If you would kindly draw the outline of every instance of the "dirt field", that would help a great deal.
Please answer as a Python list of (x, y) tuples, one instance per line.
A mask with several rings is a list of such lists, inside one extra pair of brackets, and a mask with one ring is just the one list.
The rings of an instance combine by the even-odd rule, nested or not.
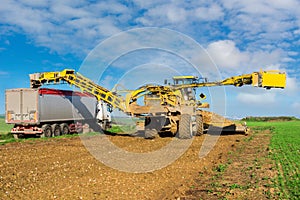
[[(262, 173), (267, 168), (267, 173), (271, 173), (272, 165), (267, 162), (258, 169), (253, 164), (256, 159), (266, 155), (268, 150), (266, 148), (270, 138), (268, 132), (245, 135), (224, 135), (220, 137), (216, 146), (205, 158), (199, 159), (199, 151), (205, 136), (196, 137), (188, 150), (176, 161), (163, 169), (147, 173), (129, 173), (116, 170), (106, 166), (97, 160), (86, 150), (79, 137), (59, 139), (29, 141), (7, 144), (0, 147), (0, 199), (219, 199), (223, 197), (235, 200), (238, 196), (242, 199), (252, 199), (256, 196), (260, 199), (266, 199), (273, 194), (266, 193), (266, 188), (262, 185), (269, 180), (262, 181), (262, 177), (275, 175)], [(107, 136), (114, 144), (128, 151), (137, 152), (145, 152), (157, 149), (171, 141), (171, 138), (157, 138), (153, 140), (147, 140), (138, 137), (122, 136)], [(248, 188), (232, 187), (233, 183), (240, 187), (248, 184)], [(226, 170), (217, 170), (223, 165), (227, 165)], [(244, 168), (250, 168), (251, 170), (243, 172)], [(217, 182), (220, 186), (211, 184)], [(263, 138), (264, 142), (258, 143)], [(227, 163), (230, 158), (231, 162)]]

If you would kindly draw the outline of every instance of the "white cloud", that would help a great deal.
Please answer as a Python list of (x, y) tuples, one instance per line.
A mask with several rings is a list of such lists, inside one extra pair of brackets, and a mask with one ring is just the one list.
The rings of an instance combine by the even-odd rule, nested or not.
[[(111, 35), (130, 28), (131, 27), (158, 26), (170, 28), (187, 33), (199, 41), (205, 41), (224, 36), (233, 41), (238, 46), (246, 40), (251, 52), (257, 52), (259, 49), (266, 48), (270, 51), (280, 48), (288, 48), (290, 43), (284, 43), (285, 38), (292, 38), (298, 34), (300, 23), (297, 28), (295, 22), (300, 20), (300, 15), (297, 9), (300, 2), (294, 0), (265, 2), (257, 0), (253, 1), (222, 0), (217, 2), (197, 1), (186, 2), (172, 1), (147, 1), (135, 0), (131, 4), (114, 1), (87, 2), (80, 0), (53, 1), (21, 0), (3, 0), (0, 8), (1, 16), (0, 21), (4, 24), (8, 24), (11, 30), (17, 27), (19, 31), (26, 34), (38, 45), (47, 47), (54, 51), (61, 53), (72, 53), (83, 54), (95, 46), (98, 42)], [(242, 56), (238, 61), (236, 56), (231, 61), (227, 60), (225, 65), (237, 64), (245, 59), (246, 52), (240, 50), (233, 46), (236, 50), (231, 54)], [(223, 32), (225, 26), (228, 32)], [(293, 61), (286, 58), (285, 61)], [(290, 30), (294, 30), (293, 34)]]
[(97, 3), (93, 5), (84, 1), (79, 0), (75, 1), (46, 1), (42, 3), (39, 1), (32, 1), (28, 0), (19, 2), (5, 0), (1, 4), (0, 10), (1, 14), (0, 23), (8, 24), (7, 28), (16, 31), (14, 27), (18, 27), (17, 32), (25, 33), (36, 45), (48, 47), (52, 51), (57, 52), (61, 54), (72, 53), (79, 55), (86, 54), (87, 50), (95, 46), (101, 39), (112, 35), (120, 31), (120, 21), (124, 20), (124, 15), (126, 15), (129, 20), (128, 14), (126, 10), (126, 6), (120, 4), (116, 2), (110, 2), (109, 4), (103, 5), (100, 11), (95, 9), (93, 6), (98, 7)]
[(72, 7), (75, 5), (71, 4), (67, 4), (63, 1), (55, 1), (50, 7), (50, 11), (55, 20), (61, 21), (68, 20), (74, 18), (81, 18), (90, 16), (90, 12), (87, 11), (85, 7)]
[(276, 65), (281, 62), (281, 61), (284, 56), (284, 52), (280, 49), (273, 49), (275, 50), (267, 51), (269, 50), (264, 51), (260, 50), (254, 51), (250, 56), (250, 61), (248, 64), (248, 66), (255, 69), (260, 69), (268, 67), (266, 66), (271, 66), (272, 68), (275, 64)]
[(294, 51), (290, 51), (288, 52), (287, 52), (289, 56), (295, 56), (299, 55), (299, 52)]
[(215, 4), (212, 4), (211, 7), (202, 7), (196, 8), (194, 12), (195, 12), (195, 16), (201, 20), (207, 21), (220, 19), (221, 18), (224, 16), (224, 13), (222, 9), (219, 5)]
[(176, 7), (170, 7), (168, 8), (167, 9), (167, 17), (170, 21), (171, 22), (176, 22), (174, 23), (182, 22), (186, 20), (186, 16), (187, 14), (185, 9)]
[(221, 67), (230, 68), (236, 68), (241, 66), (241, 63), (244, 63), (248, 61), (249, 57), (250, 56), (246, 54), (248, 53), (240, 52), (238, 48), (236, 47), (234, 42), (229, 40), (222, 40), (224, 41), (220, 41), (214, 42), (208, 45), (207, 50), (210, 55), (216, 64)]
[(235, 75), (245, 73), (251, 73), (255, 71), (264, 70), (286, 70), (281, 67), (281, 63), (286, 62), (291, 62), (292, 58), (290, 58), (288, 54), (281, 49), (277, 48), (272, 50), (255, 50), (257, 51), (250, 50), (246, 50), (248, 49), (242, 51), (237, 47), (235, 42), (231, 40), (220, 40), (215, 42), (210, 43), (207, 47), (207, 51), (220, 70), (225, 75)]
[[(143, 9), (148, 9), (150, 8), (161, 4), (161, 0), (153, 0), (149, 1), (141, 0), (133, 0), (134, 3), (139, 7)], [(164, 2), (170, 3), (170, 1), (166, 1)]]
[(21, 1), (24, 5), (32, 7), (45, 7), (49, 5), (49, 0), (42, 0), (44, 1), (36, 0), (20, 0), (20, 3)]
[(292, 32), (296, 35), (300, 35), (300, 29), (298, 29)]
[(139, 5), (145, 10), (144, 14), (136, 19), (137, 22), (144, 26), (162, 26), (176, 29), (180, 31), (188, 31), (187, 29), (193, 26), (202, 22), (215, 21), (221, 19), (224, 15), (222, 7), (216, 3), (206, 3), (199, 1), (186, 2), (174, 1), (164, 1), (164, 3), (159, 2), (155, 3), (142, 3), (138, 1), (137, 5)]
[(271, 104), (276, 102), (276, 97), (275, 93), (264, 93), (260, 94), (244, 93), (239, 93), (237, 96), (237, 100), (243, 103), (250, 104), (265, 104), (263, 105)]
[(298, 83), (297, 85), (297, 80), (298, 79), (294, 78), (287, 76), (286, 83), (286, 89), (287, 93), (293, 94), (300, 89)]
[(292, 39), (292, 37), (286, 37), (286, 35), (290, 35), (293, 29), (299, 29), (299, 23), (297, 26), (297, 21), (299, 21), (300, 17), (298, 9), (300, 2), (296, 0), (290, 0), (286, 2), (288, 3), (279, 0), (277, 1), (264, 1), (256, 0), (252, 1), (242, 0), (243, 1), (235, 0), (222, 0), (222, 4), (227, 11), (230, 11), (227, 14), (227, 21), (223, 22), (230, 27), (230, 36), (233, 38), (241, 38), (245, 39), (249, 41), (253, 47), (258, 48), (265, 44), (272, 44), (273, 48), (277, 46), (281, 46), (282, 44), (287, 38)]
[(258, 15), (270, 15), (277, 11), (294, 13), (297, 12), (297, 8), (299, 5), (299, 1), (295, 0), (290, 0), (284, 1), (284, 2), (280, 0), (268, 1), (254, 0), (250, 1), (244, 0), (222, 0), (222, 3), (226, 9), (235, 9), (240, 10), (246, 13), (252, 13)]
[[(177, 1), (146, 1), (136, 0), (131, 3), (123, 3), (116, 1), (110, 1), (90, 2), (79, 0), (53, 1), (20, 0), (3, 0), (0, 9), (1, 14), (0, 23), (7, 24), (0, 30), (0, 34), (6, 34), (10, 31), (25, 33), (33, 43), (39, 46), (48, 47), (51, 52), (57, 52), (61, 54), (71, 53), (84, 56), (102, 40), (112, 35), (133, 27), (154, 26), (170, 28), (187, 34), (206, 46), (208, 51), (218, 66), (225, 72), (247, 73), (267, 66), (295, 62), (296, 53), (287, 53), (296, 51), (291, 50), (291, 43), (287, 40), (292, 40), (299, 35), (300, 25), (295, 22), (300, 21), (300, 15), (297, 9), (300, 2), (292, 0), (288, 0), (283, 3), (279, 0), (269, 2), (256, 0), (252, 1), (224, 0), (212, 2), (202, 1), (181, 2)], [(204, 65), (210, 61), (203, 61)]]

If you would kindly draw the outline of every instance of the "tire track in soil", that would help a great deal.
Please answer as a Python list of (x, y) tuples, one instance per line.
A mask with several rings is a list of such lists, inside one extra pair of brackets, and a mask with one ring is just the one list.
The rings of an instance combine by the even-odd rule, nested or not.
[(196, 177), (189, 183), (192, 187), (185, 190), (182, 194), (174, 194), (172, 198), (189, 200), (196, 199), (278, 199), (278, 196), (276, 196), (277, 188), (274, 188), (274, 184), (273, 182), (278, 175), (274, 161), (268, 158), (271, 133), (268, 129), (265, 131), (257, 131), (251, 134), (250, 138), (241, 141), (235, 152), (230, 153), (226, 162), (223, 162), (223, 166), (225, 166), (224, 171), (213, 171), (208, 170), (200, 171), (200, 176)]
[[(132, 173), (121, 172), (110, 168), (98, 161), (86, 150), (79, 137), (58, 139), (50, 139), (46, 141), (26, 141), (22, 143), (12, 143), (4, 145), (0, 149), (0, 199), (130, 199), (166, 199), (173, 198), (175, 193), (182, 195), (186, 188), (190, 187), (190, 182), (202, 171), (212, 172), (214, 167), (220, 163), (226, 161), (228, 151), (234, 151), (238, 142), (246, 136), (242, 135), (225, 135), (220, 137), (214, 149), (203, 159), (199, 159), (198, 154), (204, 138), (204, 136), (196, 137), (188, 150), (180, 158), (170, 165), (162, 169), (153, 172), (136, 174)], [(146, 140), (142, 138), (121, 136), (108, 136), (112, 142), (126, 150), (134, 152), (145, 152), (155, 150), (168, 143), (171, 139), (169, 138), (157, 138), (153, 140)]]

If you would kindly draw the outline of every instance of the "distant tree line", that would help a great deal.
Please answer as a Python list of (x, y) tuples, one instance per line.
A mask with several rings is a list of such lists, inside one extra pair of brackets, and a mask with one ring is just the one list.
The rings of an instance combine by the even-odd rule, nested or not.
[(285, 116), (269, 117), (259, 117), (249, 116), (244, 118), (241, 120), (248, 121), (264, 122), (273, 121), (287, 121), (300, 120), (300, 119), (297, 118), (292, 116)]

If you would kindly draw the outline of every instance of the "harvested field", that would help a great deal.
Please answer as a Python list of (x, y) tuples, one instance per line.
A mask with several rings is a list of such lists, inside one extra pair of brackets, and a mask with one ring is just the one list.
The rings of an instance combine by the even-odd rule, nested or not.
[[(82, 143), (79, 137), (42, 140), (30, 140), (19, 143), (9, 143), (0, 147), (0, 199), (7, 199), (179, 199), (216, 199), (223, 197), (235, 199), (238, 195), (244, 198), (257, 197), (261, 199), (268, 198), (264, 192), (266, 188), (260, 188), (260, 183), (255, 184), (247, 173), (241, 173), (241, 169), (245, 169), (244, 162), (250, 161), (260, 155), (264, 156), (267, 152), (266, 145), (270, 139), (269, 132), (262, 132), (261, 136), (266, 142), (258, 146), (254, 146), (250, 149), (244, 148), (247, 143), (256, 144), (255, 138), (261, 134), (239, 135), (224, 135), (220, 136), (217, 143), (207, 156), (201, 159), (199, 157), (199, 151), (205, 138), (216, 137), (211, 135), (206, 135), (195, 137), (189, 149), (178, 159), (167, 167), (149, 173), (131, 173), (115, 170), (103, 164), (92, 156)], [(169, 143), (174, 138), (157, 138), (153, 140), (146, 140), (142, 138), (123, 135), (107, 136), (110, 141), (117, 146), (127, 151), (134, 152), (147, 152), (156, 150)], [(219, 189), (211, 184), (217, 182), (213, 178), (220, 167), (227, 165), (229, 157), (233, 164), (221, 183), (227, 187)], [(234, 184), (243, 186), (247, 183), (253, 184), (246, 193), (240, 192), (238, 188), (232, 188)], [(256, 176), (266, 176), (258, 172)], [(270, 168), (269, 163), (264, 167)], [(258, 184), (258, 189), (250, 189), (256, 187)], [(261, 152), (256, 150), (261, 147)], [(231, 158), (232, 154), (237, 156)]]
[[(228, 151), (234, 151), (236, 144), (246, 136), (240, 135), (227, 135), (220, 137), (218, 142), (214, 149), (204, 158), (200, 160), (198, 156), (204, 137), (196, 137), (188, 150), (176, 161), (163, 169), (147, 173), (128, 173), (119, 171), (108, 167), (97, 160), (89, 153), (81, 142), (80, 138), (51, 139), (47, 141), (28, 141), (21, 143), (11, 143), (0, 147), (0, 159), (1, 157), (0, 172), (1, 185), (0, 193), (1, 199), (55, 199), (101, 199), (105, 198), (114, 199), (156, 199), (167, 198), (180, 188), (188, 185), (195, 175), (205, 168), (212, 169), (221, 162), (226, 159)], [(147, 140), (138, 137), (122, 136), (109, 136), (109, 139), (118, 146), (129, 151), (138, 152), (151, 151), (160, 147), (167, 143), (172, 138), (158, 138), (154, 140)]]

